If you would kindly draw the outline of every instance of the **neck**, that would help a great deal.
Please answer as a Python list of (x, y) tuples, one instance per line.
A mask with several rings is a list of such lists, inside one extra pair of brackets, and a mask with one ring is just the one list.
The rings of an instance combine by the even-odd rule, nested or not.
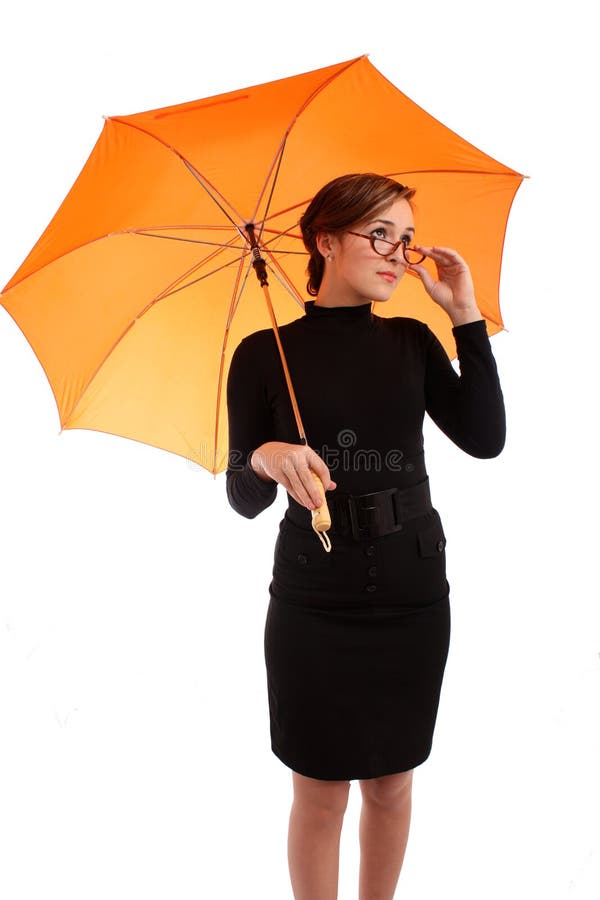
[(372, 301), (366, 300), (362, 300), (352, 303), (341, 300), (337, 302), (326, 302), (322, 301), (320, 296), (315, 297), (314, 306), (320, 308), (355, 308), (369, 306), (370, 308)]
[(352, 307), (363, 306), (372, 302), (371, 300), (362, 296), (351, 290), (346, 291), (340, 290), (339, 284), (335, 290), (327, 278), (324, 278), (315, 301), (315, 306), (322, 307)]

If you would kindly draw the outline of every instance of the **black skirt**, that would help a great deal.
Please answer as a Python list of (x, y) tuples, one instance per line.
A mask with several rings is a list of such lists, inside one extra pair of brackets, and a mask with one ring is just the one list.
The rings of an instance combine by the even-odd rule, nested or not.
[(332, 552), (326, 553), (313, 529), (300, 527), (285, 514), (277, 538), (264, 639), (272, 751), (287, 766), (302, 775), (323, 780), (365, 779), (411, 770), (430, 755), (450, 637), (449, 589), (445, 568), (445, 538), (438, 512), (432, 508), (428, 513), (405, 522), (401, 531), (368, 540), (355, 540), (332, 535)]

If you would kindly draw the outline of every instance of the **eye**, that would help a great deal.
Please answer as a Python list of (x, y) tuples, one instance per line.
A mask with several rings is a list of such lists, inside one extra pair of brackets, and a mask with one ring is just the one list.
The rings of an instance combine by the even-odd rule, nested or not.
[(410, 245), (412, 239), (411, 235), (406, 234), (402, 236), (401, 240), (404, 245), (406, 247)]
[(383, 227), (379, 227), (371, 231), (371, 236), (378, 238), (385, 238), (387, 234), (386, 229)]

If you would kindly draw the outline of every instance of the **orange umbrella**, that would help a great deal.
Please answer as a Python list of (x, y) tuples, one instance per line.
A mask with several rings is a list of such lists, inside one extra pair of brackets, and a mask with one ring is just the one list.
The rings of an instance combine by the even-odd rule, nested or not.
[[(510, 206), (523, 177), (472, 146), (408, 99), (364, 57), (288, 78), (200, 100), (126, 116), (109, 117), (86, 164), (47, 229), (2, 292), (1, 301), (29, 341), (49, 380), (59, 412), (61, 429), (84, 428), (123, 436), (179, 454), (217, 474), (227, 466), (227, 418), (224, 412), (224, 389), (232, 353), (242, 337), (256, 330), (291, 321), (303, 314), (306, 258), (297, 223), (312, 195), (326, 182), (341, 174), (370, 171), (390, 176), (414, 187), (420, 243), (456, 247), (471, 265), (480, 308), (491, 334), (503, 329), (498, 297), (503, 239)], [(452, 356), (455, 351), (449, 318), (426, 295), (418, 279), (405, 279), (396, 296), (376, 309), (379, 316), (413, 316), (428, 323)], [(254, 262), (258, 275), (264, 263), (270, 287), (265, 304), (251, 269)], [(300, 437), (304, 437), (297, 408)]]

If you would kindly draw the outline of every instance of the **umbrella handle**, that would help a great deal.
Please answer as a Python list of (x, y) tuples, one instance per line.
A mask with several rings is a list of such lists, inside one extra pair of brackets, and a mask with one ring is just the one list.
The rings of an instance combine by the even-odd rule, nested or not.
[(324, 488), (321, 480), (317, 474), (313, 471), (312, 473), (320, 493), (322, 502), (318, 508), (311, 510), (312, 526), (317, 535), (321, 541), (326, 552), (330, 552), (331, 548), (331, 541), (326, 533), (331, 526), (331, 518), (325, 496)]

